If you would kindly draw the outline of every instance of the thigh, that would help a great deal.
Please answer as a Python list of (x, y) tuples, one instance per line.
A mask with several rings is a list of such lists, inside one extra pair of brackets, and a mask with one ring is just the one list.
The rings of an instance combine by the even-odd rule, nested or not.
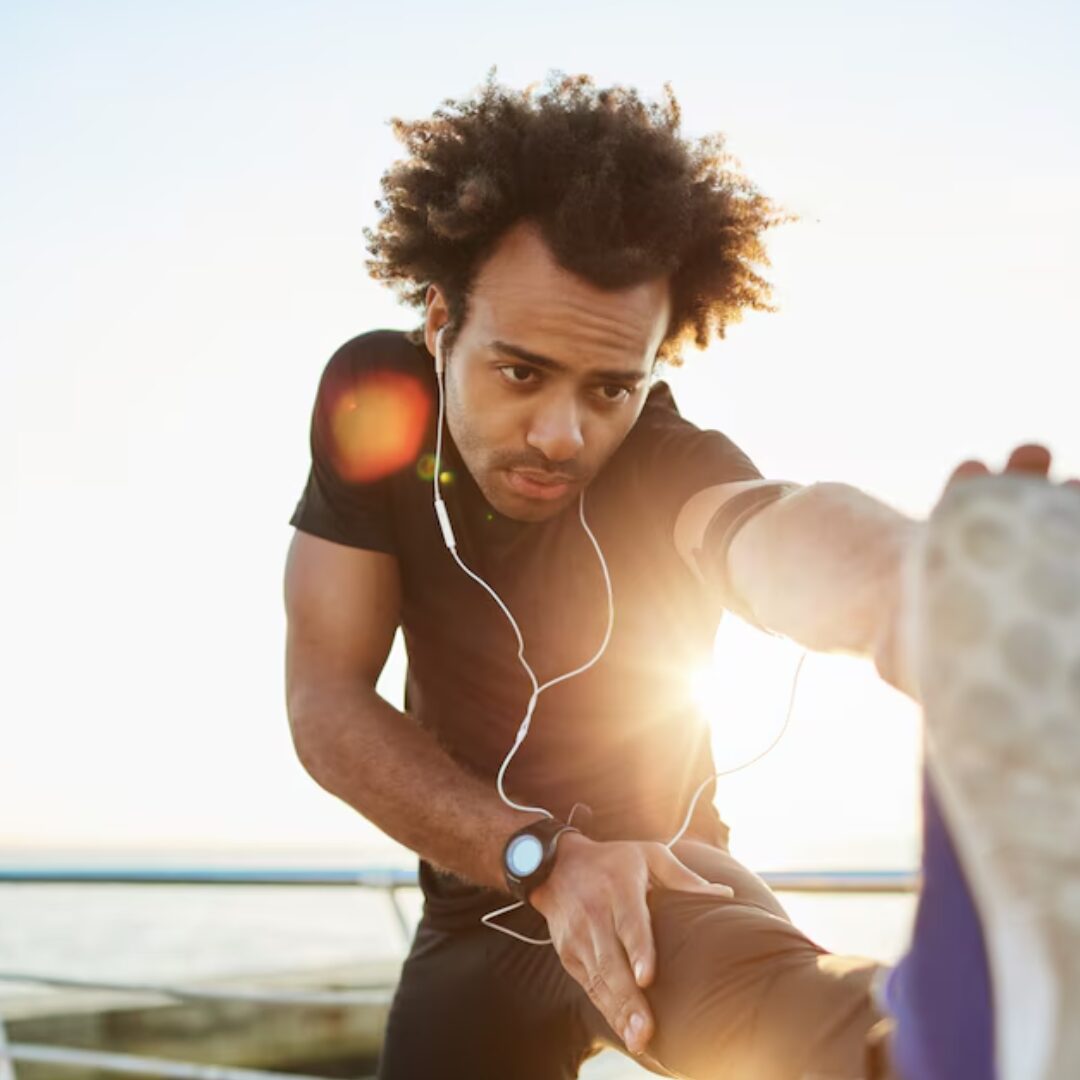
[[(657, 1023), (645, 1063), (661, 1073), (691, 1076), (698, 1080), (799, 1080), (805, 1073), (853, 1080), (863, 1076), (866, 1034), (879, 1018), (869, 989), (879, 965), (866, 959), (831, 956), (798, 930), (765, 883), (726, 852), (700, 843), (676, 846), (678, 857), (707, 879), (731, 885), (735, 894), (731, 900), (669, 890), (656, 890), (648, 895), (658, 959), (656, 979), (646, 993)], [(595, 1035), (619, 1049), (622, 1045), (595, 1011), (588, 1013)]]
[(854, 1080), (864, 1075), (867, 1033), (880, 1018), (870, 990), (879, 965), (867, 959), (835, 956), (820, 948), (784, 918), (749, 904), (664, 890), (650, 900), (658, 955), (657, 976), (647, 995), (658, 1025), (650, 1051), (667, 1069), (703, 1080), (754, 1076), (755, 1080), (797, 1080), (807, 1074)]
[(457, 1080), (466, 1076), (473, 1080), (561, 1080), (575, 1076), (591, 1045), (567, 975), (552, 948), (527, 945), (485, 927), (446, 931), (421, 923), (405, 966), (390, 1010), (378, 1072), (379, 1080)]
[(689, 840), (675, 845), (673, 852), (683, 863), (710, 882), (729, 885), (734, 891), (736, 900), (742, 904), (758, 906), (761, 910), (789, 921), (789, 917), (776, 896), (763, 880), (733, 857), (729, 851), (702, 842)]

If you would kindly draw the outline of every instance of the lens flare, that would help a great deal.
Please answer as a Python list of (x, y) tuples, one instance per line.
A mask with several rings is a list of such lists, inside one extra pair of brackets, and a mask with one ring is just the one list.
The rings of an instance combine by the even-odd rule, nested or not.
[(429, 483), (433, 480), (435, 469), (435, 459), (434, 454), (426, 453), (419, 458), (416, 468), (417, 475), (420, 480)]
[(423, 441), (431, 406), (428, 395), (420, 382), (411, 376), (394, 372), (377, 372), (362, 375), (345, 387), (330, 407), (330, 429), (337, 466), (343, 477), (352, 482), (370, 482), (386, 476), (414, 461)]

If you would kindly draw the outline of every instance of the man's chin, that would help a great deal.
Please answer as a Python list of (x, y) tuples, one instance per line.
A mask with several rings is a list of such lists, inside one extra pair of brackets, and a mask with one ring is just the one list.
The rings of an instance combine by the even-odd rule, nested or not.
[(573, 485), (566, 493), (557, 498), (533, 498), (515, 491), (508, 483), (499, 483), (499, 476), (493, 484), (489, 482), (482, 487), (482, 491), (489, 504), (501, 515), (510, 519), (523, 522), (540, 522), (554, 517), (576, 499), (579, 485)]
[(524, 498), (519, 498), (512, 501), (504, 500), (496, 501), (488, 500), (502, 516), (517, 521), (534, 523), (544, 521), (556, 517), (573, 499), (573, 495), (559, 500), (540, 503)]

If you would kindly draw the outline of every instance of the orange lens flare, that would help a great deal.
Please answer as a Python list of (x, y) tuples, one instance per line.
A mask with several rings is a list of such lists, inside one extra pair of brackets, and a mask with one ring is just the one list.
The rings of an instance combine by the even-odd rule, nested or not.
[(430, 410), (429, 398), (421, 384), (410, 376), (393, 372), (377, 372), (361, 376), (343, 390), (330, 407), (330, 428), (336, 465), (342, 476), (350, 482), (370, 482), (389, 475), (414, 461), (422, 446)]

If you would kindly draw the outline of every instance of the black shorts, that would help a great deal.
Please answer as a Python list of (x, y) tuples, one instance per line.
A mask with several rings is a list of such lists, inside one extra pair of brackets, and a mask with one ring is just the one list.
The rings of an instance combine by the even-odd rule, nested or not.
[[(674, 849), (681, 860), (707, 879), (732, 886), (732, 900), (657, 888), (648, 895), (657, 950), (657, 975), (647, 994), (657, 1027), (643, 1064), (661, 1074), (737, 1080), (800, 1080), (806, 1074), (843, 1080), (867, 1077), (867, 1034), (879, 1019), (870, 987), (880, 965), (870, 960), (829, 955), (794, 927), (768, 886), (721, 848), (687, 840)], [(480, 915), (509, 902), (504, 895), (444, 879), (435, 896), (431, 890), (392, 1005), (378, 1075), (381, 1080), (551, 1080), (576, 1077), (582, 1062), (606, 1046), (626, 1050), (576, 981), (564, 970), (553, 947), (528, 945), (479, 924)], [(506, 925), (535, 938), (549, 936), (541, 916), (528, 907), (505, 917)]]

